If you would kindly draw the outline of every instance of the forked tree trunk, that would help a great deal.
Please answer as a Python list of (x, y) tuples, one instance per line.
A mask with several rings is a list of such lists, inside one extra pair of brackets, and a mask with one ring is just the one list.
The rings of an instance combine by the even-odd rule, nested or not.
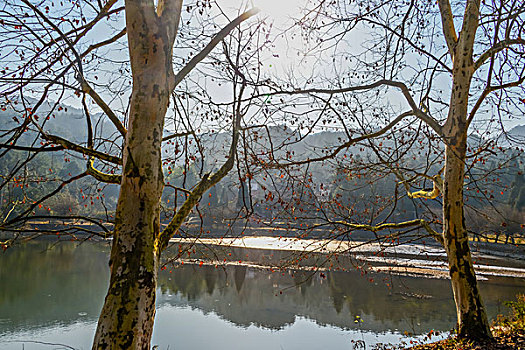
[[(117, 206), (113, 242), (110, 259), (111, 276), (109, 289), (100, 315), (92, 349), (149, 349), (153, 327), (155, 312), (155, 299), (159, 253), (157, 241), (160, 227), (159, 216), (160, 200), (164, 184), (161, 163), (161, 145), (164, 120), (169, 100), (174, 84), (174, 75), (172, 69), (172, 47), (178, 21), (175, 17), (163, 20), (153, 1), (127, 0), (126, 5), (126, 21), (133, 82), (129, 116), (129, 127), (124, 144), (122, 181)], [(179, 1), (159, 1), (159, 5), (174, 7)]]
[(453, 11), (449, 0), (438, 0), (441, 16), (444, 36), (453, 62), (452, 77), (452, 87), (447, 120), (442, 130), (445, 143), (445, 176), (443, 186), (443, 231), (444, 245), (446, 250), (453, 293), (456, 306), (459, 336), (472, 339), (484, 339), (492, 337), (486, 314), (479, 291), (470, 251), (464, 215), (464, 205), (463, 190), (465, 175), (465, 167), (468, 129), (470, 123), (468, 109), (470, 86), (474, 72), (473, 51), (480, 14), (479, 9), (481, 0), (470, 0), (465, 3), (465, 10), (459, 37), (456, 32), (453, 15)]
[(492, 337), (486, 314), (479, 291), (470, 251), (467, 231), (465, 223), (463, 190), (465, 175), (468, 123), (467, 117), (469, 92), (473, 74), (472, 50), (473, 40), (469, 35), (475, 35), (475, 27), (462, 32), (464, 41), (460, 40), (456, 48), (453, 72), (453, 82), (448, 117), (443, 129), (446, 144), (445, 157), (445, 176), (443, 186), (443, 218), (444, 228), (443, 233), (444, 243), (447, 254), (449, 270), (456, 307), (459, 336), (474, 339), (484, 339)]
[(161, 148), (164, 120), (171, 94), (179, 81), (239, 24), (257, 13), (256, 9), (249, 10), (239, 16), (222, 29), (204, 49), (198, 54), (175, 76), (172, 69), (172, 52), (182, 7), (182, 0), (125, 0), (126, 23), (133, 83), (129, 114), (129, 126), (123, 148), (123, 167), (120, 192), (117, 206), (110, 262), (111, 275), (109, 289), (100, 315), (92, 349), (149, 349), (154, 323), (158, 265), (161, 251), (167, 247), (170, 238), (178, 229), (205, 192), (223, 178), (233, 167), (239, 135), (241, 113), (239, 105), (234, 120), (233, 132), (228, 159), (215, 174), (204, 176), (194, 188), (167, 227), (160, 233), (160, 201), (164, 186), (161, 162)]

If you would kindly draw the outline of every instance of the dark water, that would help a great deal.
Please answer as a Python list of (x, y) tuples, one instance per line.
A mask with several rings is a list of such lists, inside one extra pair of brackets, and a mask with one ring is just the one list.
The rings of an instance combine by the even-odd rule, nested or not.
[[(379, 275), (362, 277), (358, 272), (331, 272), (322, 277), (319, 273), (312, 276), (303, 271), (274, 272), (245, 266), (229, 266), (225, 268), (210, 266), (186, 265), (180, 268), (163, 270), (160, 274), (157, 313), (153, 344), (158, 344), (161, 349), (353, 349), (355, 342), (364, 340), (369, 345), (380, 342), (399, 342), (404, 332), (421, 335), (432, 329), (446, 331), (454, 326), (455, 314), (449, 281)], [(86, 244), (62, 243), (54, 246), (45, 242), (34, 242), (0, 253), (0, 349), (62, 349), (66, 347), (37, 343), (33, 341), (64, 344), (80, 349), (89, 349), (98, 315), (102, 304), (108, 281), (107, 257), (109, 249), (106, 244)], [(514, 299), (516, 293), (525, 291), (525, 280), (495, 277), (481, 283), (481, 289), (490, 317), (508, 311), (501, 301)]]

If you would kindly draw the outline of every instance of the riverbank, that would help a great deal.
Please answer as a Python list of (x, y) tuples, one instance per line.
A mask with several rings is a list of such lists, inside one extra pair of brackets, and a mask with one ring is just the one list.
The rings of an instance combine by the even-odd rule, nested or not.
[[(367, 271), (417, 277), (445, 279), (449, 278), (445, 251), (441, 246), (417, 243), (404, 243), (387, 245), (375, 242), (327, 240), (319, 239), (305, 239), (263, 236), (250, 236), (238, 238), (173, 238), (170, 242), (175, 245), (201, 245), (207, 247), (216, 247), (266, 251), (289, 252), (289, 261), (297, 261), (299, 255), (321, 255), (338, 259), (343, 256), (350, 257), (359, 265), (366, 265)], [(521, 278), (525, 278), (525, 249), (521, 246), (504, 246), (485, 243), (474, 245), (472, 254), (478, 279), (485, 280), (492, 276)], [(256, 254), (247, 255), (252, 259), (232, 262), (236, 264), (261, 265)], [(224, 261), (211, 261), (212, 265)], [(196, 262), (187, 258), (186, 263)]]
[[(178, 263), (224, 265), (229, 264), (278, 269), (284, 265), (300, 268), (316, 265), (318, 271), (329, 270), (344, 270), (353, 266), (365, 267), (366, 271), (396, 275), (437, 279), (448, 279), (449, 277), (445, 250), (434, 242), (424, 244), (421, 240), (417, 242), (396, 242), (387, 244), (376, 241), (371, 242), (363, 239), (349, 240), (332, 240), (317, 238), (301, 238), (286, 236), (276, 236), (277, 231), (265, 232), (254, 230), (248, 234), (233, 238), (220, 238), (211, 236), (190, 238), (173, 238), (170, 244), (175, 245), (210, 247), (220, 247), (225, 254), (219, 260), (212, 251), (206, 260), (195, 254), (177, 257)], [(477, 275), (479, 280), (486, 280), (493, 276), (517, 278), (525, 278), (525, 245), (506, 244), (483, 242), (471, 242), (472, 254)], [(319, 264), (311, 259), (309, 266), (307, 256), (320, 256), (335, 260), (336, 268), (330, 263)], [(59, 236), (45, 234), (45, 228), (39, 227), (44, 231), (39, 234), (33, 233), (32, 237), (38, 239), (63, 239)], [(232, 256), (231, 252), (225, 252), (232, 249), (245, 249), (248, 251), (242, 256)], [(81, 234), (64, 237), (69, 240), (83, 240), (88, 237)], [(102, 237), (92, 236), (91, 239), (108, 240)], [(284, 256), (284, 261), (278, 261), (277, 256)], [(76, 224), (92, 225), (85, 222), (76, 222)], [(253, 251), (271, 252), (266, 254)]]
[[(431, 340), (442, 339), (455, 323), (455, 309), (449, 282), (443, 279), (414, 278), (356, 271), (342, 253), (336, 255), (349, 272), (318, 271), (288, 269), (271, 271), (267, 264), (252, 269), (247, 262), (273, 254), (276, 262), (281, 258), (277, 250), (226, 247), (223, 251), (215, 245), (212, 251), (218, 255), (191, 256), (193, 264), (186, 263), (187, 254), (184, 250), (185, 264), (166, 265), (159, 273), (158, 303), (155, 344), (161, 349), (173, 348), (175, 344), (185, 349), (204, 349), (211, 343), (218, 349), (294, 349), (301, 343), (301, 349), (347, 349), (359, 344), (366, 344), (366, 349), (373, 349), (376, 344), (398, 344), (424, 340), (430, 329), (441, 338), (432, 335)], [(66, 344), (78, 349), (89, 347), (107, 287), (109, 272), (107, 263), (111, 242), (64, 242), (56, 245), (56, 238), (45, 240), (37, 240), (7, 249), (2, 255), (0, 274), (3, 282), (2, 315), (0, 322), (0, 349), (12, 349), (4, 342), (27, 339)], [(500, 300), (510, 300), (525, 289), (524, 279), (492, 277), (480, 284), (489, 317), (493, 318), (504, 310)], [(216, 267), (204, 261), (223, 260), (224, 256), (229, 259), (225, 266)], [(178, 243), (164, 252), (165, 257), (178, 254)], [(298, 252), (281, 250), (283, 257), (297, 256)], [(195, 247), (197, 252), (207, 250), (203, 247)]]
[(453, 337), (432, 343), (419, 345), (409, 348), (411, 350), (483, 350), (525, 350), (525, 294), (519, 294), (516, 301), (509, 302), (505, 303), (512, 308), (512, 314), (508, 316), (499, 316), (494, 322), (491, 328), (494, 336), (494, 340), (483, 342), (476, 342), (464, 340)]

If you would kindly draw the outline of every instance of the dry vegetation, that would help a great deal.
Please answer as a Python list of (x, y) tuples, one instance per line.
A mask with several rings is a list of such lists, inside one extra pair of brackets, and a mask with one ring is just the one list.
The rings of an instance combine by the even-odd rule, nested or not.
[(512, 310), (511, 316), (500, 316), (493, 322), (492, 329), (494, 340), (490, 342), (479, 343), (471, 341), (463, 340), (453, 337), (433, 343), (415, 346), (409, 349), (416, 350), (497, 350), (525, 350), (525, 294), (519, 294), (516, 301), (506, 303)]

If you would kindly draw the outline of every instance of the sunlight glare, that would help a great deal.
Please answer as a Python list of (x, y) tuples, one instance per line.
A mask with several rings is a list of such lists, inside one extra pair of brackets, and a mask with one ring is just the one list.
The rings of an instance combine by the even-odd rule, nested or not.
[(283, 21), (288, 19), (291, 17), (295, 17), (300, 14), (302, 5), (304, 6), (305, 0), (251, 0), (253, 6), (259, 8), (263, 16), (267, 16), (276, 21)]

